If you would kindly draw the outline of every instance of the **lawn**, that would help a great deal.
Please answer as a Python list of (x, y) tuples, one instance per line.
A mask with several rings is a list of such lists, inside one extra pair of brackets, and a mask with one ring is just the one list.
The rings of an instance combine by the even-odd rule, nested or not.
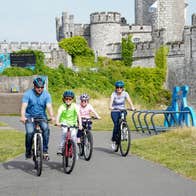
[(133, 139), (132, 144), (131, 153), (139, 156), (145, 159), (153, 161), (162, 165), (176, 172), (177, 173), (192, 179), (196, 181), (196, 128), (182, 128), (184, 129), (173, 130), (154, 136), (146, 138), (134, 140)]
[(22, 132), (17, 131), (13, 130), (0, 130), (0, 162), (4, 162), (9, 160), (23, 153), (24, 153), (24, 133)]

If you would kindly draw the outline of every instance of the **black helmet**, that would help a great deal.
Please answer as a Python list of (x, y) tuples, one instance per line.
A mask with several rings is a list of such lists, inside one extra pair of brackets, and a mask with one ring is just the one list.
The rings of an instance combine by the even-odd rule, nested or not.
[(74, 95), (73, 91), (69, 90), (65, 91), (63, 94), (63, 98), (68, 97), (72, 97), (73, 99), (75, 95)]
[(115, 87), (122, 87), (123, 88), (125, 84), (124, 83), (123, 81), (118, 81), (115, 83)]
[(45, 81), (42, 77), (38, 77), (34, 79), (33, 84), (37, 87), (44, 87), (45, 83)]

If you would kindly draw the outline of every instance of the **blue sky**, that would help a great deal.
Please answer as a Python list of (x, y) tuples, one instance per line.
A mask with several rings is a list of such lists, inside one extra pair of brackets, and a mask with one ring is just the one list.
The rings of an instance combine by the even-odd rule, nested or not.
[[(107, 11), (115, 11), (120, 12), (122, 16), (126, 18), (129, 24), (134, 24), (134, 0), (71, 0), (31, 0), (32, 1), (24, 0), (0, 0), (1, 11), (0, 12), (0, 41), (7, 40), (8, 42), (15, 41), (29, 41), (54, 42), (56, 41), (55, 24), (55, 17), (58, 16), (59, 17), (63, 11), (67, 11), (70, 14), (74, 14), (75, 20), (74, 18), (75, 23), (89, 23), (89, 16), (92, 12)], [(188, 13), (188, 18), (187, 22), (190, 24), (191, 13), (196, 13), (196, 0), (187, 0), (189, 4)]]

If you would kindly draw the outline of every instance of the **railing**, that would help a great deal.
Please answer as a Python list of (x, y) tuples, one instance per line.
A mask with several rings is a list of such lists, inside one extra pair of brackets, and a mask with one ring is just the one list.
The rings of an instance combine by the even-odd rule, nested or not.
[(136, 131), (144, 133), (147, 131), (150, 134), (154, 133), (157, 134), (160, 132), (163, 132), (168, 130), (172, 128), (187, 126), (194, 126), (194, 120), (192, 116), (190, 111), (176, 111), (156, 110), (143, 110), (137, 111), (139, 110), (132, 112), (132, 121)]

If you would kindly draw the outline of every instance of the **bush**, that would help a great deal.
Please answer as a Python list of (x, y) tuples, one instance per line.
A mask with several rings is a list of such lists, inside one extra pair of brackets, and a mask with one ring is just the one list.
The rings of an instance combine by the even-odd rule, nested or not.
[(66, 38), (62, 39), (59, 43), (59, 46), (63, 49), (74, 58), (74, 57), (79, 56), (93, 56), (93, 51), (88, 47), (88, 43), (87, 42), (83, 37), (79, 36), (75, 36), (70, 38)]

